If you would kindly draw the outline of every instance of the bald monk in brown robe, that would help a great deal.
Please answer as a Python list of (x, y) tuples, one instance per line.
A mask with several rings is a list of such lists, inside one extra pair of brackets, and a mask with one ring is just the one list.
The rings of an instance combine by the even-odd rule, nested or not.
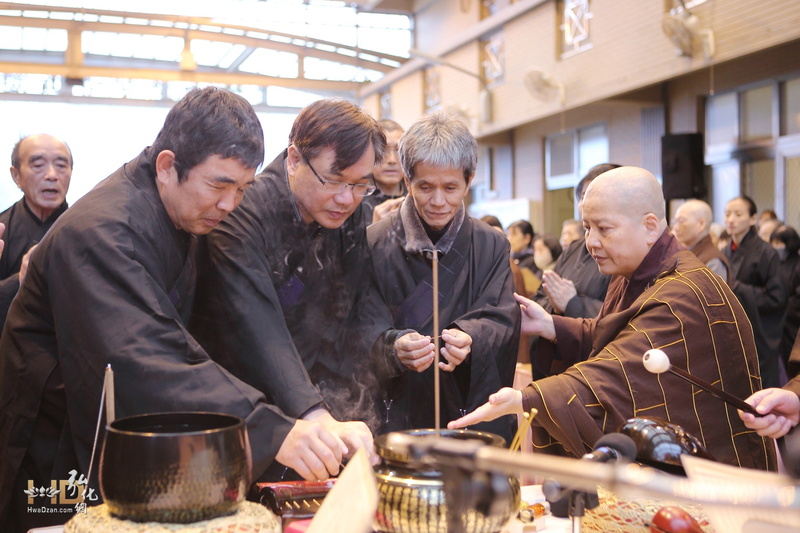
[(670, 373), (651, 374), (643, 367), (642, 356), (647, 349), (658, 348), (667, 353), (672, 365), (684, 369), (742, 399), (760, 388), (759, 366), (751, 328), (744, 311), (726, 284), (676, 241), (667, 228), (662, 190), (654, 176), (642, 168), (622, 167), (603, 174), (590, 184), (580, 211), (587, 233), (586, 244), (602, 273), (613, 275), (603, 307), (595, 319), (576, 319), (549, 315), (533, 301), (517, 296), (523, 310), (523, 330), (555, 343), (557, 351), (575, 354), (586, 361), (576, 363), (561, 374), (534, 381), (521, 391), (506, 387), (489, 397), (489, 402), (447, 426), (453, 429), (503, 415), (537, 408), (539, 413), (534, 422), (534, 447), (552, 447), (580, 457), (604, 434), (617, 431), (627, 418), (657, 416), (677, 424), (698, 438), (717, 460), (733, 465), (772, 470), (776, 468), (774, 445), (746, 427), (733, 408)]

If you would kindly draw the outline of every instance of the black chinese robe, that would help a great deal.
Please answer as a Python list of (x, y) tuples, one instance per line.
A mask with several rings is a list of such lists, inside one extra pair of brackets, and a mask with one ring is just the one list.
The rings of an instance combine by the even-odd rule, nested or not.
[(724, 252), (730, 263), (729, 277), (731, 288), (741, 303), (752, 325), (760, 364), (761, 377), (764, 387), (774, 387), (779, 385), (779, 373), (780, 347), (788, 295), (780, 270), (780, 260), (777, 253), (770, 244), (762, 241), (752, 227), (734, 252), (730, 243)]
[(259, 175), (259, 179), (247, 190), (239, 207), (208, 236), (208, 248), (201, 256), (201, 267), (192, 329), (212, 356), (235, 375), (263, 392), (289, 415), (299, 417), (324, 400), (334, 417), (340, 420), (363, 420), (374, 427), (374, 411), (368, 400), (367, 385), (358, 386), (363, 372), (348, 346), (353, 337), (349, 328), (355, 319), (355, 301), (367, 285), (368, 257), (361, 205), (337, 230), (303, 222), (294, 201), (285, 170), (285, 150)]
[(1, 239), (5, 241), (5, 248), (0, 258), (0, 331), (1, 331), (10, 305), (19, 288), (19, 273), (23, 257), (31, 247), (39, 242), (57, 219), (67, 208), (66, 201), (53, 212), (45, 221), (41, 221), (38, 217), (31, 212), (23, 198), (0, 214), (0, 223), (5, 224), (6, 228)]
[[(245, 418), (252, 446), (254, 475), (258, 476), (271, 462), (295, 421), (266, 403), (264, 396), (213, 362), (185, 328), (195, 285), (193, 236), (175, 228), (161, 202), (145, 152), (115, 172), (74, 205), (53, 226), (32, 255), (27, 276), (11, 306), (0, 345), (0, 524), (39, 517), (25, 510), (27, 479), (39, 486), (50, 486), (50, 480), (66, 479), (71, 468), (87, 476), (106, 366), (111, 363), (115, 376), (117, 418), (145, 413), (179, 411), (213, 411)], [(55, 523), (67, 521), (69, 514), (47, 514)]]
[[(504, 236), (484, 223), (465, 216), (463, 206), (446, 233), (435, 244), (439, 251), (440, 329), (457, 328), (472, 336), (471, 354), (452, 372), (440, 372), (441, 388), (441, 426), (486, 402), (490, 394), (513, 383), (520, 326), (520, 309), (513, 297), (513, 283), (509, 261), (509, 245)], [(433, 245), (423, 229), (412, 200), (407, 198), (397, 212), (369, 227), (367, 231), (373, 263), (370, 293), (363, 318), (369, 325), (363, 339), (372, 346), (372, 354), (385, 378), (380, 389), (384, 403), (384, 430), (434, 427), (434, 386), (433, 365), (420, 374), (401, 365), (393, 348), (394, 340), (412, 329), (424, 335), (433, 335), (431, 255), (424, 250), (433, 250)], [(514, 422), (509, 416), (494, 421), (479, 424), (474, 428), (494, 432), (510, 440)]]

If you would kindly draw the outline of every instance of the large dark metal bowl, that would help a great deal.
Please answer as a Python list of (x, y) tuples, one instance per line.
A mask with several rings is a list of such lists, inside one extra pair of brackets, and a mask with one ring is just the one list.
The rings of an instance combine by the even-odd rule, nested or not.
[(111, 513), (118, 517), (139, 522), (189, 523), (213, 518), (234, 512), (245, 498), (251, 479), (251, 454), (245, 422), (240, 418), (223, 414), (199, 412), (176, 412), (140, 415), (116, 420), (108, 426), (100, 462), (99, 479), (101, 493)]

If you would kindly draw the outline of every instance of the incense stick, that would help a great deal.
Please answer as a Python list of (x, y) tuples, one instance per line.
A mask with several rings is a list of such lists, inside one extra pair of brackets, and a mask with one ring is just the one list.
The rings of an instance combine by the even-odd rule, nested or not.
[(114, 378), (113, 371), (110, 364), (108, 364), (105, 371), (105, 380), (104, 378), (105, 394), (106, 424), (111, 424), (115, 419), (115, 405), (114, 382)]
[(435, 420), (435, 428), (436, 436), (439, 437), (441, 424), (440, 415), (440, 378), (438, 362), (440, 350), (439, 309), (439, 291), (438, 268), (438, 252), (434, 247), (432, 258), (433, 303), (433, 332), (436, 336), (434, 339), (435, 352), (433, 365), (434, 379), (434, 398)]
[(85, 502), (89, 483), (91, 482), (91, 478), (101, 425), (104, 407), (106, 412), (106, 425), (110, 424), (113, 420), (115, 415), (114, 410), (113, 372), (109, 363), (105, 371), (103, 386), (101, 392), (100, 404), (97, 421), (95, 434), (93, 442), (88, 472), (86, 477), (87, 481), (87, 486), (82, 495), (84, 503)]

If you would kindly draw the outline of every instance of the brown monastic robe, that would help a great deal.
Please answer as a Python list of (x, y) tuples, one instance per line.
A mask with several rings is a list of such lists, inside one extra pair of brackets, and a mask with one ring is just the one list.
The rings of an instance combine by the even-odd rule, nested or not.
[(561, 374), (532, 382), (523, 393), (524, 409), (538, 408), (539, 414), (535, 420), (534, 445), (540, 448), (559, 445), (575, 456), (583, 455), (604, 434), (616, 431), (630, 417), (658, 416), (677, 424), (698, 438), (717, 460), (734, 465), (772, 470), (776, 468), (774, 445), (744, 426), (735, 409), (670, 373), (658, 375), (649, 373), (642, 364), (642, 354), (651, 347), (666, 351), (673, 366), (682, 368), (740, 398), (745, 398), (760, 388), (759, 365), (751, 327), (741, 306), (727, 285), (665, 231), (629, 281), (618, 276), (611, 280), (605, 305), (596, 319), (574, 319), (554, 317), (558, 351), (567, 350), (584, 361), (576, 363)]
[(716, 259), (722, 263), (728, 273), (728, 276), (724, 278), (726, 282), (729, 282), (730, 266), (728, 259), (714, 244), (711, 239), (710, 235), (706, 235), (692, 247), (691, 251), (698, 257), (702, 263), (707, 265), (711, 260)]

